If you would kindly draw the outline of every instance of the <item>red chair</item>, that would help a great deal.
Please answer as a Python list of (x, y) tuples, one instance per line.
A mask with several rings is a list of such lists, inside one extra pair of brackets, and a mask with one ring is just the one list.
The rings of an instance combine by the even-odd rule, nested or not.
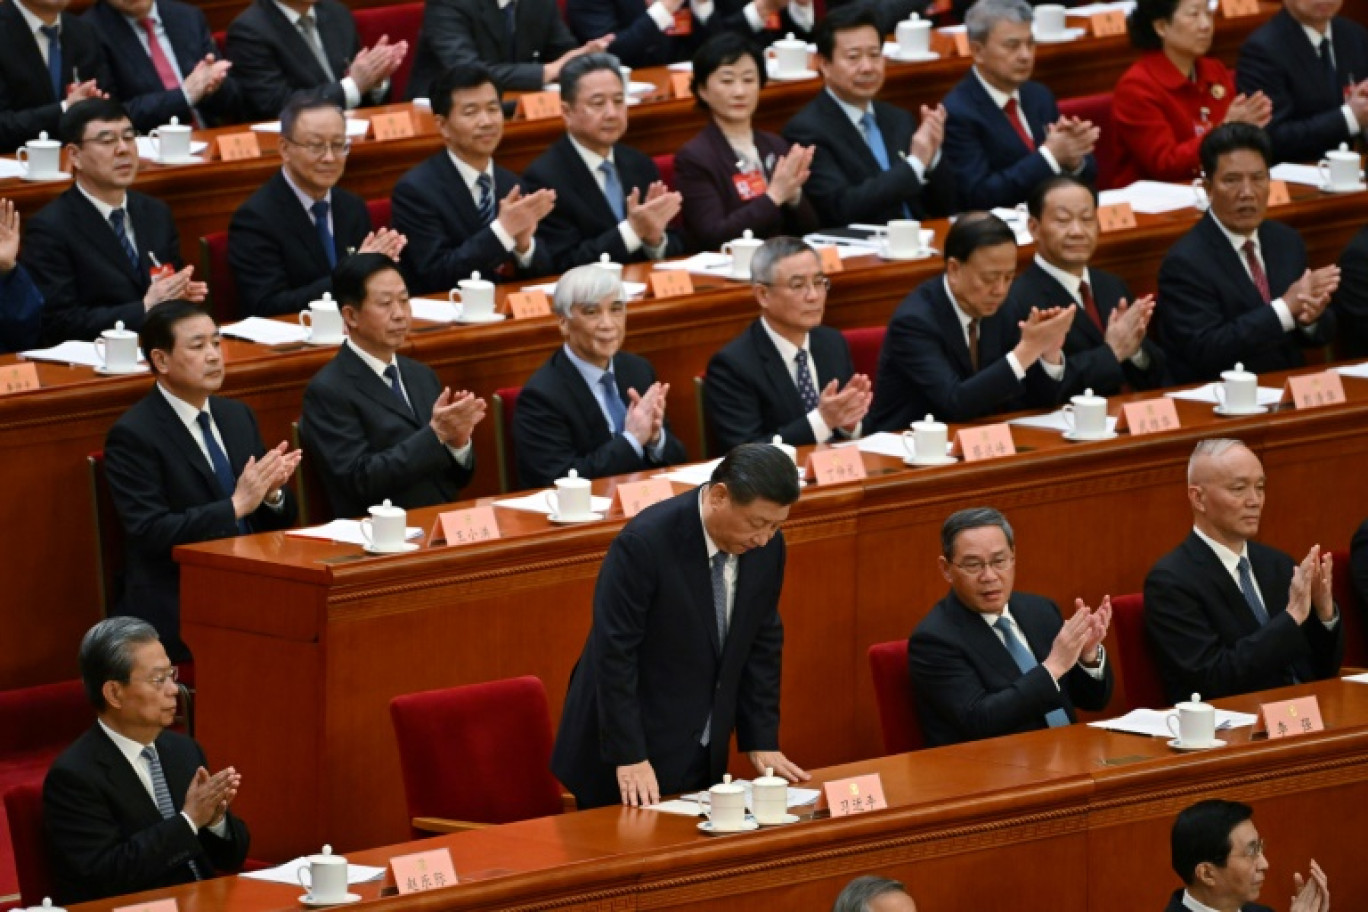
[[(297, 467), (294, 477), (299, 519), (301, 526), (310, 526), (330, 522), (335, 516), (319, 473), (317, 461), (307, 455)], [(291, 422), (290, 433), (290, 444), (292, 449), (299, 450), (302, 446), (298, 420)]]
[(52, 895), (53, 882), (47, 856), (42, 821), (42, 787), (40, 782), (20, 785), (4, 793), (3, 802), (9, 826), (10, 838), (19, 885), (21, 903), (28, 907), (41, 906), (43, 899)]
[(125, 548), (124, 531), (115, 511), (104, 468), (104, 455), (101, 449), (87, 455), (88, 473), (93, 511), (92, 519), (96, 535), (95, 563), (97, 576), (97, 589), (101, 613), (105, 616), (112, 614), (121, 598)]
[(518, 476), (514, 446), (513, 425), (518, 398), (522, 387), (510, 387), (496, 390), (491, 397), (493, 413), (497, 462), (500, 488), (502, 494), (515, 489), (518, 483)]
[(1078, 117), (1090, 121), (1102, 131), (1094, 151), (1097, 167), (1097, 190), (1113, 189), (1115, 180), (1120, 168), (1121, 150), (1114, 127), (1112, 109), (1113, 93), (1103, 93), (1059, 100), (1059, 108), (1062, 116)]
[(876, 376), (880, 351), (886, 331), (885, 326), (841, 330), (850, 350), (855, 372), (865, 374), (873, 382)]
[(675, 176), (674, 153), (653, 156), (653, 160), (660, 174), (660, 180), (664, 182), (668, 189), (673, 190), (677, 189), (675, 183)]
[(416, 52), (418, 38), (422, 23), (424, 6), (422, 1), (352, 9), (352, 13), (362, 46), (371, 47), (384, 35), (388, 35), (391, 44), (403, 39), (408, 42), (409, 52), (399, 67), (391, 76), (391, 98), (397, 100), (405, 99)]
[(228, 231), (219, 231), (200, 237), (200, 277), (208, 283), (209, 291), (207, 307), (219, 324), (236, 321), (239, 317), (237, 285), (228, 260)]
[(1350, 552), (1346, 549), (1332, 551), (1334, 569), (1333, 584), (1333, 596), (1338, 607), (1344, 628), (1345, 650), (1342, 664), (1347, 667), (1363, 668), (1368, 667), (1368, 637), (1364, 625), (1364, 606), (1360, 604), (1354, 591), (1350, 567)]
[(908, 645), (906, 639), (870, 645), (868, 655), (875, 691), (885, 751), (889, 754), (905, 753), (923, 748), (925, 743), (917, 711), (908, 664)]
[(399, 696), (390, 701), (390, 709), (398, 744), (407, 805), (415, 838), (428, 833), (453, 832), (557, 814), (567, 809), (560, 785), (549, 770), (553, 736), (545, 689), (538, 677), (522, 677)]
[(365, 201), (373, 230), (378, 230), (385, 227), (390, 227), (392, 219), (391, 199), (386, 198)]
[(1115, 596), (1111, 599), (1117, 656), (1126, 695), (1125, 711), (1140, 708), (1163, 708), (1170, 705), (1164, 693), (1144, 629), (1142, 594)]

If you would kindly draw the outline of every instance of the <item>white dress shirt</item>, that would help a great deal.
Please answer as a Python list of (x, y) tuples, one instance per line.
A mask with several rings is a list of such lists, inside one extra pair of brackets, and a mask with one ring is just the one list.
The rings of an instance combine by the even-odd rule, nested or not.
[[(969, 347), (969, 326), (975, 319), (963, 309), (955, 297), (949, 285), (947, 277), (943, 276), (942, 280), (944, 289), (955, 309), (955, 313), (960, 323), (966, 347)], [(1065, 370), (1065, 357), (1061, 349), (1059, 365), (1047, 363), (1042, 357), (1038, 362), (1051, 380), (1059, 381), (1063, 378)], [(1024, 380), (1027, 371), (1021, 364), (1014, 351), (1009, 351), (1005, 357), (1018, 381)], [(980, 361), (980, 369), (986, 366)]]
[[(282, 168), (281, 172), (286, 182), (304, 209), (311, 223), (315, 223), (312, 207), (317, 201), (297, 185), (290, 176), (288, 169)], [(330, 187), (321, 201), (329, 203), (327, 219), (329, 232), (335, 239), (336, 235), (334, 228), (334, 215), (331, 196), (331, 189)]]
[[(110, 728), (101, 718), (98, 723), (120, 752), (125, 757), (155, 805), (157, 801), (151, 775), (150, 762), (142, 756), (143, 747), (150, 746), (156, 751), (155, 745), (144, 745), (126, 737)], [(229, 833), (225, 814), (223, 819), (208, 828), (209, 832), (221, 838), (227, 838)], [(192, 832), (197, 835), (199, 829), (186, 812), (182, 810), (180, 815), (190, 827)]]
[[(1084, 267), (1082, 276), (1075, 275), (1048, 262), (1037, 252), (1034, 257), (1034, 261), (1039, 267), (1063, 286), (1078, 305), (1079, 312), (1075, 319), (1084, 318), (1084, 307), (1081, 294), (1081, 284), (1086, 281), (1094, 292), (1096, 287), (1092, 282), (1088, 268)], [(1139, 369), (1144, 370), (1149, 368), (1151, 359), (1142, 346), (1128, 360)], [(1106, 326), (1101, 327), (1105, 337)], [(1100, 317), (1100, 307), (1098, 311)]]
[[(739, 568), (738, 555), (728, 554), (723, 569), (723, 575), (726, 592), (726, 615), (729, 626), (733, 613), (737, 579)], [(703, 521), (703, 499), (709, 486), (705, 484), (699, 488), (699, 509), (700, 521), (702, 525), (708, 561), (708, 573), (711, 580), (711, 563), (714, 557), (720, 550), (711, 538)]]
[[(397, 363), (393, 358), (388, 362), (382, 361), (364, 350), (348, 337), (344, 343), (367, 365), (386, 386), (390, 386), (390, 381), (384, 374), (385, 369), (394, 363), (397, 369)], [(473, 436), (463, 447), (456, 447), (445, 445), (451, 456), (464, 467), (470, 467), (473, 453)], [(402, 394), (412, 410), (413, 405), (403, 380), (402, 372), (396, 370)], [(415, 416), (418, 412), (414, 408)]]
[(113, 230), (113, 226), (109, 224), (109, 218), (114, 209), (122, 209), (124, 213), (124, 225), (125, 231), (135, 251), (137, 250), (137, 239), (131, 215), (128, 211), (126, 194), (117, 206), (113, 206), (94, 196), (86, 190), (78, 179), (75, 183), (77, 189), (98, 211), (103, 221)]
[[(643, 248), (651, 260), (658, 260), (664, 257), (668, 244), (668, 238), (662, 234), (662, 242), (656, 246), (647, 245), (631, 225), (630, 220), (625, 216), (618, 224), (618, 230), (629, 255)], [(600, 192), (605, 194), (605, 175), (598, 169), (604, 161), (610, 161), (616, 169), (617, 165), (612, 149), (606, 158), (582, 145), (573, 135), (567, 134), (572, 146), (580, 156), (593, 177)], [(619, 183), (626, 192), (621, 170), (617, 170)], [(658, 0), (653, 6), (660, 6)], [(627, 204), (624, 199), (624, 211)]]
[[(1327, 22), (1324, 35), (1302, 22), (1301, 27), (1319, 59), (1319, 49), (1322, 38), (1330, 41), (1330, 55), (1333, 66), (1336, 60), (1333, 47), (1333, 19)], [(1350, 105), (1346, 103), (1341, 108), (1350, 136), (1357, 136), (1362, 132), (1362, 128), (1354, 114)], [(1354, 79), (1354, 74), (1350, 74), (1350, 80)], [(1360, 78), (1368, 74), (1359, 74)]]
[[(576, 355), (568, 344), (563, 346), (563, 351), (585, 381), (609, 427), (613, 427), (613, 419), (606, 400), (606, 391), (603, 387), (601, 380), (606, 370), (588, 362)], [(658, 442), (650, 448), (651, 457), (659, 461), (662, 457), (667, 437), (667, 432), (662, 425)], [(624, 438), (634, 450), (638, 458), (643, 458), (645, 451), (643, 445), (631, 434), (627, 433), (625, 428), (617, 435)]]
[[(448, 156), (460, 175), (478, 208), (481, 192), (477, 187), (478, 178), (483, 174), (488, 176), (490, 180), (491, 194), (497, 194), (493, 160), (488, 162), (484, 171), (478, 171), (448, 149)], [(525, 253), (515, 252), (515, 239), (502, 224), (497, 216), (498, 200), (496, 195), (494, 200), (496, 216), (489, 226), (506, 251), (513, 253), (516, 261), (521, 268), (530, 267), (535, 250), (535, 236), (531, 241)]]

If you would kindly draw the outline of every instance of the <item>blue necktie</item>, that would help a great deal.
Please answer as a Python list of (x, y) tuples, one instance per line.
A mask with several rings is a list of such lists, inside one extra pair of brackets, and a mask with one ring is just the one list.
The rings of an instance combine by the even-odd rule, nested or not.
[(62, 82), (63, 59), (60, 38), (60, 28), (56, 25), (43, 25), (38, 28), (48, 39), (49, 44), (48, 57), (48, 66), (51, 83), (55, 100), (61, 102), (64, 97)]
[[(195, 418), (200, 428), (214, 474), (224, 496), (231, 498), (235, 490), (236, 481), (226, 454), (213, 434), (210, 415), (207, 411), (200, 411)], [(250, 530), (245, 520), (239, 518), (236, 522), (240, 533), (247, 534)]]
[(115, 233), (120, 245), (135, 271), (138, 269), (139, 258), (126, 230), (126, 212), (122, 209), (113, 209), (109, 216), (109, 222)]
[(408, 401), (402, 387), (396, 365), (390, 364), (384, 368), (383, 372), (392, 390), (398, 399), (410, 413), (414, 413), (412, 407)]
[(615, 217), (620, 221), (624, 216), (624, 193), (614, 165), (611, 161), (606, 160), (599, 165), (599, 170), (604, 176), (604, 194)]
[(862, 118), (862, 123), (865, 139), (882, 171), (888, 171), (890, 163), (880, 128), (872, 111), (866, 111)]
[(624, 431), (626, 410), (616, 384), (614, 373), (610, 370), (602, 375), (599, 382), (603, 389), (604, 399), (607, 406), (613, 433), (620, 434)]
[(1261, 626), (1268, 622), (1269, 616), (1260, 598), (1252, 576), (1251, 567), (1248, 557), (1240, 557), (1238, 565), (1238, 571), (1241, 591), (1251, 610)]
[[(1000, 616), (993, 626), (1001, 633), (1005, 646), (1022, 674), (1029, 672), (1039, 664), (1034, 657), (1017, 638), (1012, 632), (1011, 623), (1006, 616)], [(1047, 724), (1051, 727), (1068, 726), (1070, 722), (1067, 714), (1061, 707), (1049, 711), (1045, 717)]]
[[(149, 767), (156, 805), (163, 819), (169, 819), (177, 815), (157, 752), (151, 745), (142, 748), (141, 755), (147, 762)], [(188, 863), (196, 881), (203, 880), (204, 876), (196, 862), (192, 858)]]
[(328, 223), (328, 217), (330, 206), (326, 200), (314, 202), (310, 210), (315, 220), (318, 235), (331, 269), (337, 266), (337, 257), (333, 235)]
[(488, 226), (494, 220), (495, 210), (495, 205), (493, 189), (493, 181), (487, 173), (483, 173), (478, 176), (476, 184), (480, 192), (477, 202), (478, 214), (482, 225)]

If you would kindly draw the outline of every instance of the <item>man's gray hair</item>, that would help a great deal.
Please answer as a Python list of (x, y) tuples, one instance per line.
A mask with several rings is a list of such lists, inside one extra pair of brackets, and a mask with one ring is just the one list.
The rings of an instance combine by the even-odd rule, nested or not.
[(833, 904), (832, 912), (870, 912), (870, 901), (880, 896), (891, 893), (906, 892), (904, 884), (898, 881), (878, 876), (866, 875), (855, 878), (840, 893)]
[(615, 301), (621, 297), (621, 283), (613, 272), (594, 264), (577, 266), (565, 273), (557, 282), (553, 298), (553, 309), (556, 315), (563, 318), (568, 318), (573, 305), (596, 304), (611, 296)]
[(964, 23), (969, 41), (981, 44), (985, 43), (994, 25), (1000, 22), (1032, 24), (1033, 20), (1033, 10), (1031, 5), (1023, 0), (978, 0), (965, 14)]
[(810, 253), (817, 257), (816, 251), (802, 239), (790, 236), (781, 235), (767, 240), (753, 255), (750, 268), (752, 283), (767, 285), (773, 281), (774, 268), (778, 262), (801, 253)]
[(562, 101), (566, 104), (573, 104), (577, 97), (579, 82), (590, 73), (601, 70), (612, 71), (622, 79), (621, 66), (618, 56), (605, 52), (598, 52), (574, 57), (563, 66), (559, 75), (559, 84)]
[(995, 526), (1002, 529), (1009, 547), (1014, 549), (1014, 532), (1006, 517), (998, 510), (988, 507), (976, 507), (958, 511), (950, 516), (944, 523), (941, 530), (942, 552), (946, 560), (951, 560), (954, 554), (954, 547), (957, 536), (963, 532), (982, 527)]
[(128, 616), (115, 616), (100, 621), (87, 631), (80, 645), (78, 659), (85, 693), (98, 713), (106, 708), (102, 685), (109, 680), (128, 684), (134, 663), (133, 654), (135, 648), (146, 643), (157, 642), (159, 638), (157, 631), (144, 620)]
[(1195, 447), (1188, 464), (1187, 477), (1188, 484), (1196, 484), (1196, 466), (1200, 458), (1214, 459), (1221, 456), (1228, 451), (1236, 447), (1247, 447), (1241, 440), (1229, 438), (1210, 438), (1199, 441)]

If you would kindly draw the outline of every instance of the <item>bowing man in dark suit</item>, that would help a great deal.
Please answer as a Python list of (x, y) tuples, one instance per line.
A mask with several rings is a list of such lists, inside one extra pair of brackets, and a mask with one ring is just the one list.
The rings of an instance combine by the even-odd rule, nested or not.
[(368, 104), (383, 104), (388, 98), (390, 77), (408, 53), (407, 41), (390, 42), (385, 35), (372, 48), (362, 48), (350, 8), (337, 0), (255, 0), (234, 19), (227, 30), (226, 51), (234, 66), (234, 76), (242, 89), (249, 119), (263, 120), (277, 118), (295, 91), (316, 90), (338, 107), (351, 109)]
[(409, 510), (454, 501), (470, 478), (475, 464), (470, 434), (485, 414), (485, 402), (466, 391), (452, 392), (427, 365), (396, 354), (405, 344), (411, 318), (408, 292), (396, 264), (383, 254), (363, 253), (345, 259), (334, 274), (333, 289), (349, 334), (336, 355), (310, 382), (305, 390), (300, 432), (306, 450), (317, 465), (333, 514), (353, 518), (386, 499)]
[(557, 272), (599, 260), (603, 252), (619, 263), (657, 260), (682, 254), (685, 246), (678, 234), (667, 227), (680, 210), (681, 195), (666, 188), (651, 157), (619, 143), (629, 124), (625, 91), (617, 59), (610, 54), (596, 53), (576, 57), (562, 69), (560, 86), (567, 132), (528, 168), (523, 178), (531, 188), (548, 188), (556, 191), (556, 207), (538, 226), (538, 241), (547, 245)]
[(333, 268), (351, 252), (377, 252), (398, 260), (406, 241), (400, 233), (384, 227), (373, 232), (367, 205), (356, 195), (338, 187), (350, 148), (343, 112), (331, 101), (317, 95), (302, 94), (293, 98), (282, 114), (280, 152), (282, 168), (236, 210), (229, 224), (229, 264), (233, 271), (244, 315), (266, 316), (296, 313), (331, 289)]
[(1017, 313), (1032, 307), (1080, 306), (1066, 338), (1063, 351), (1070, 364), (1062, 394), (1065, 398), (1089, 389), (1102, 396), (1117, 395), (1127, 385), (1136, 389), (1152, 389), (1167, 385), (1164, 354), (1145, 334), (1155, 306), (1152, 294), (1135, 300), (1121, 278), (1088, 265), (1098, 245), (1097, 192), (1069, 174), (1047, 179), (1032, 191), (1028, 204), (1028, 226), (1037, 245), (1033, 263), (1014, 279), (1007, 307)]
[(708, 484), (647, 508), (627, 523), (610, 545), (595, 587), (592, 628), (572, 675), (552, 757), (552, 772), (574, 793), (579, 807), (656, 804), (661, 796), (710, 787), (727, 768), (732, 732), (758, 772), (767, 769), (794, 782), (810, 777), (779, 751), (778, 734), (783, 628), (778, 609), (786, 552), (780, 527), (800, 493), (792, 461), (779, 447), (750, 443), (733, 450), (715, 469)]
[(288, 452), (285, 441), (266, 451), (252, 410), (245, 404), (215, 396), (226, 375), (215, 320), (190, 302), (174, 300), (156, 305), (145, 319), (139, 342), (157, 381), (144, 398), (121, 416), (108, 433), (105, 445), (105, 469), (114, 506), (127, 536), (124, 594), (119, 611), (151, 622), (177, 662), (189, 657), (179, 633), (179, 566), (172, 557), (174, 546), (290, 527), (295, 519), (295, 504), (286, 486), (300, 459), (299, 451)]
[(1144, 625), (1167, 698), (1176, 703), (1194, 693), (1212, 699), (1331, 677), (1337, 673), (1344, 653), (1344, 635), (1332, 593), (1332, 557), (1314, 544), (1299, 566), (1288, 554), (1255, 542), (1265, 498), (1265, 475), (1258, 457), (1238, 440), (1208, 439), (1197, 444), (1188, 466), (1188, 498), (1193, 514), (1193, 530), (1183, 542), (1153, 566), (1144, 584)]
[(1042, 597), (1013, 591), (1016, 558), (1013, 529), (1000, 512), (987, 507), (957, 511), (944, 522), (939, 570), (952, 589), (914, 629), (908, 643), (909, 666), (926, 746), (938, 746), (1075, 723), (1075, 706), (1100, 711), (1110, 699), (1113, 679), (1102, 645), (1112, 616), (1108, 595), (1094, 611), (1077, 598), (1073, 615), (1066, 621), (1053, 601)]
[(875, 100), (884, 82), (883, 34), (876, 15), (861, 4), (834, 9), (819, 24), (815, 37), (825, 87), (787, 123), (782, 133), (791, 142), (816, 147), (811, 176), (805, 186), (822, 224), (829, 227), (861, 222), (883, 223), (893, 219), (947, 216), (958, 210), (952, 169), (942, 162), (941, 149), (946, 123), (946, 109), (922, 106), (920, 127), (903, 108)]
[(722, 451), (746, 442), (770, 442), (776, 434), (793, 447), (827, 442), (835, 437), (858, 438), (872, 399), (870, 378), (855, 372), (847, 343), (840, 331), (821, 325), (829, 284), (815, 250), (799, 239), (782, 236), (768, 240), (754, 255), (751, 266), (753, 289), (763, 314), (710, 360), (703, 386), (710, 426)]
[(493, 157), (503, 135), (504, 117), (499, 95), (488, 70), (479, 63), (452, 66), (435, 81), (431, 102), (435, 121), (446, 146), (442, 151), (411, 169), (395, 186), (392, 198), (394, 226), (407, 240), (401, 261), (412, 285), (425, 291), (450, 289), (476, 271), (492, 282), (553, 273), (550, 254), (534, 239), (537, 227), (555, 205), (555, 192), (547, 189), (525, 194), (517, 175), (495, 164)]
[(107, 618), (87, 631), (78, 653), (83, 684), (97, 714), (97, 721), (55, 760), (43, 783), (43, 814), (54, 899), (66, 905), (187, 883), (240, 869), (248, 854), (248, 827), (229, 810), (242, 781), (232, 766), (210, 775), (202, 748), (191, 738), (169, 730), (177, 709), (177, 672), (150, 624), (123, 616)]
[(950, 228), (945, 241), (946, 272), (925, 282), (901, 301), (890, 322), (880, 354), (873, 407), (868, 422), (873, 430), (899, 430), (929, 414), (944, 422), (965, 422), (1000, 412), (1051, 406), (1060, 400), (1067, 371), (1062, 346), (1076, 311), (1075, 305), (1012, 312), (1004, 307), (1016, 268), (1016, 245), (1012, 229), (994, 215), (967, 212)]
[(95, 32), (88, 23), (65, 11), (65, 0), (14, 0), (0, 4), (0, 151), (9, 153), (44, 132), (56, 139), (62, 113), (69, 106), (86, 99), (102, 97), (112, 87), (112, 79)]
[(1236, 80), (1240, 93), (1264, 92), (1272, 102), (1272, 119), (1268, 126), (1276, 161), (1317, 161), (1325, 152), (1361, 138), (1368, 121), (1368, 30), (1359, 21), (1338, 15), (1343, 0), (1284, 0), (1284, 7), (1245, 40), (1240, 49)]
[(20, 217), (12, 201), (0, 198), (0, 353), (16, 352), (35, 347), (38, 343), (41, 312), (43, 301), (42, 296), (26, 269), (17, 264), (20, 245)]
[(1092, 153), (1101, 131), (1089, 121), (1061, 117), (1053, 94), (1046, 86), (1029, 80), (1034, 66), (1035, 41), (1032, 35), (1033, 12), (1026, 0), (977, 0), (964, 20), (975, 65), (943, 100), (947, 114), (944, 149), (948, 163), (954, 170), (962, 206), (973, 208), (1013, 207), (1026, 200), (1034, 186), (1052, 175), (1070, 173), (1092, 183), (1096, 177), (1096, 163)]
[(513, 430), (519, 479), (524, 488), (546, 486), (573, 469), (580, 477), (593, 478), (636, 472), (653, 467), (683, 462), (687, 455), (681, 442), (671, 433), (665, 416), (669, 384), (659, 383), (648, 360), (620, 349), (624, 339), (627, 303), (621, 299), (621, 284), (614, 274), (593, 264), (567, 271), (557, 283), (553, 304), (565, 344), (529, 379), (519, 395)]
[(1340, 357), (1347, 359), (1368, 357), (1368, 226), (1355, 234), (1339, 257), (1338, 264), (1341, 270), (1341, 282), (1332, 299), (1331, 308), (1336, 317), (1338, 332), (1336, 342)]
[(31, 218), (21, 257), (45, 298), (41, 335), (47, 345), (70, 339), (91, 340), (120, 321), (131, 331), (141, 327), (145, 312), (160, 301), (181, 298), (200, 304), (208, 293), (205, 283), (193, 280), (194, 265), (181, 268), (180, 244), (171, 211), (164, 203), (130, 189), (136, 178), (139, 165), (134, 128), (118, 102), (94, 98), (69, 107), (61, 119), (61, 136), (69, 152), (76, 183)]
[(1304, 366), (1301, 348), (1326, 346), (1335, 334), (1335, 314), (1326, 309), (1339, 283), (1340, 271), (1337, 265), (1308, 270), (1305, 246), (1294, 229), (1266, 218), (1272, 156), (1267, 133), (1247, 123), (1226, 123), (1204, 136), (1200, 150), (1210, 209), (1194, 227), (1171, 247), (1160, 267), (1155, 321), (1156, 339), (1168, 355), (1174, 378), (1178, 383), (1215, 379), (1238, 362), (1257, 374)]

